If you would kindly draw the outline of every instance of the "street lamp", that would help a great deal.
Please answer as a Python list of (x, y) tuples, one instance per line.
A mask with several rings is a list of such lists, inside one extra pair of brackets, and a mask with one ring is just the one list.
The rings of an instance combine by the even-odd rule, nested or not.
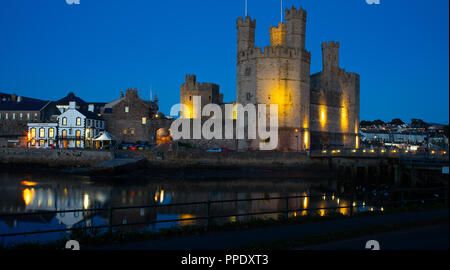
[(297, 152), (299, 152), (299, 133), (298, 135), (299, 130), (297, 129), (293, 130), (295, 131), (297, 140)]

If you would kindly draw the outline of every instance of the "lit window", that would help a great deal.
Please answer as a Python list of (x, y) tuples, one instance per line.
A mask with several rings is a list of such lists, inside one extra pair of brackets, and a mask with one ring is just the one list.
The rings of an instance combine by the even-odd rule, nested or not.
[(135, 130), (136, 129), (132, 128), (130, 130), (130, 135), (134, 135), (135, 134)]
[(13, 115), (12, 119), (14, 120), (16, 118), (16, 114), (14, 112)]
[(67, 130), (62, 130), (62, 137), (65, 138), (67, 137)]
[(67, 119), (68, 118), (64, 117), (62, 119), (62, 125), (65, 126), (67, 125)]
[(79, 126), (81, 126), (81, 118), (79, 117), (77, 117), (76, 121), (76, 125)]
[(20, 119), (23, 119), (23, 113), (20, 113)]
[(5, 119), (8, 120), (8, 115), (10, 114), (6, 113), (5, 115)]
[(36, 112), (34, 115), (35, 120), (36, 118), (37, 120), (38, 115)]
[(49, 138), (53, 138), (54, 136), (54, 130), (55, 129), (51, 128), (49, 130)]
[(147, 122), (147, 118), (146, 117), (142, 117), (142, 123), (144, 126)]
[(45, 137), (45, 129), (44, 128), (40, 128), (39, 131), (39, 137), (41, 138)]
[(78, 130), (76, 132), (76, 137), (79, 138), (81, 137), (81, 132), (82, 131)]
[(123, 132), (124, 135), (127, 135), (127, 129), (124, 129)]
[(76, 142), (76, 147), (79, 148), (81, 147), (81, 142), (82, 141), (78, 140)]
[(125, 106), (125, 112), (128, 113), (129, 113), (129, 106)]
[(36, 130), (37, 129), (33, 128), (30, 130), (31, 136), (30, 134), (31, 138), (35, 138), (36, 136)]
[(27, 120), (30, 120), (30, 113), (27, 113)]

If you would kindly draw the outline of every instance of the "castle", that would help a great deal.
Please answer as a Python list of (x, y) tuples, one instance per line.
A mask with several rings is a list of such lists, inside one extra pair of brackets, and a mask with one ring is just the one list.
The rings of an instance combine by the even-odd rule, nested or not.
[[(305, 10), (293, 7), (285, 10), (285, 23), (279, 23), (277, 27), (270, 26), (270, 45), (263, 48), (255, 46), (256, 21), (248, 17), (237, 19), (237, 102), (243, 105), (250, 104), (278, 104), (278, 151), (302, 151), (312, 149), (358, 148), (360, 79), (358, 74), (347, 72), (339, 67), (339, 42), (323, 42), (322, 47), (323, 68), (321, 72), (310, 75), (311, 55), (305, 48), (307, 14)], [(185, 82), (181, 87), (181, 103), (186, 104), (190, 111), (193, 106), (192, 99), (194, 95), (201, 96), (202, 106), (211, 103), (222, 104), (223, 95), (219, 93), (219, 86), (214, 84), (206, 83), (201, 84), (196, 81), (195, 75), (186, 75)], [(258, 150), (260, 142), (266, 142), (271, 138), (261, 138), (257, 135), (257, 139), (243, 140), (237, 140), (237, 150)], [(184, 118), (195, 118), (199, 112), (184, 112)]]

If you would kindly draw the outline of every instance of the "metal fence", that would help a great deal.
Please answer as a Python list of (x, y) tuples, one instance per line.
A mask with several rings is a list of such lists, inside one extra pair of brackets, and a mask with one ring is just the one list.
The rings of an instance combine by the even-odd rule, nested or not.
[[(97, 208), (66, 210), (61, 210), (37, 212), (17, 213), (0, 214), (0, 217), (21, 217), (35, 215), (45, 215), (65, 213), (74, 213), (76, 212), (86, 214), (92, 212), (108, 212), (108, 225), (87, 226), (86, 224), (82, 227), (59, 229), (12, 233), (6, 233), (0, 234), (0, 237), (5, 237), (38, 234), (74, 231), (83, 231), (86, 233), (99, 229), (108, 229), (108, 233), (112, 233), (113, 228), (120, 227), (140, 225), (149, 225), (158, 223), (181, 222), (185, 221), (206, 220), (206, 227), (210, 226), (213, 220), (221, 218), (244, 216), (253, 216), (273, 214), (280, 214), (285, 219), (289, 218), (290, 213), (295, 213), (304, 211), (311, 212), (325, 210), (330, 210), (349, 209), (349, 216), (354, 215), (354, 210), (366, 206), (355, 202), (356, 195), (353, 193), (342, 194), (331, 193), (327, 193), (320, 195), (305, 195), (293, 196), (273, 197), (255, 198), (228, 200), (221, 200), (181, 203), (163, 204), (119, 207)], [(112, 219), (115, 211), (129, 209), (165, 208), (169, 207), (186, 206), (191, 206), (193, 205), (201, 205), (205, 207), (205, 216), (177, 219), (157, 220), (146, 222), (142, 222), (113, 224)], [(392, 190), (387, 192), (394, 193), (399, 193), (401, 200), (380, 202), (383, 206), (394, 205), (393, 207), (402, 207), (411, 203), (423, 203), (427, 201), (444, 202), (447, 207), (448, 203), (448, 189), (440, 188), (431, 188), (421, 189), (398, 190)], [(280, 210), (229, 214), (212, 216), (211, 214), (211, 208), (216, 204), (261, 201), (264, 200), (284, 200), (285, 205), (284, 209)], [(347, 206), (342, 206), (315, 208), (303, 208), (293, 209), (289, 207), (289, 200), (293, 199), (316, 198), (322, 198), (323, 196), (332, 197), (348, 198), (350, 202)], [(410, 200), (406, 198), (407, 194), (424, 192), (430, 194), (438, 191), (442, 191), (443, 196), (432, 198), (417, 198)]]

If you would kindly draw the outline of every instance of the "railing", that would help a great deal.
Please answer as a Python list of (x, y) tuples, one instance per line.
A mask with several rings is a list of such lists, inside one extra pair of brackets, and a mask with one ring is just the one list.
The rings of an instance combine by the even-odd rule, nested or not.
[[(289, 214), (306, 211), (311, 212), (325, 210), (349, 209), (349, 215), (352, 216), (355, 208), (366, 207), (365, 203), (361, 204), (355, 202), (355, 193), (342, 194), (328, 193), (320, 195), (305, 195), (293, 196), (254, 198), (244, 199), (207, 201), (183, 203), (161, 204), (152, 205), (130, 206), (119, 207), (97, 208), (69, 210), (61, 210), (37, 212), (18, 213), (0, 214), (0, 217), (21, 217), (35, 215), (43, 215), (67, 213), (74, 213), (76, 212), (86, 214), (92, 212), (108, 212), (108, 225), (87, 226), (86, 223), (81, 227), (24, 232), (0, 234), (0, 237), (9, 237), (13, 236), (39, 234), (82, 230), (86, 233), (90, 230), (103, 229), (107, 228), (109, 233), (112, 233), (113, 228), (120, 227), (142, 225), (150, 225), (159, 223), (182, 222), (186, 221), (205, 220), (207, 229), (211, 224), (212, 220), (222, 218), (244, 216), (252, 216), (274, 214), (282, 214), (285, 219), (289, 218)], [(192, 206), (195, 205), (205, 205), (205, 216), (188, 218), (160, 220), (156, 220), (147, 222), (140, 222), (120, 224), (113, 224), (112, 219), (114, 211), (131, 209), (161, 208), (181, 206)], [(215, 204), (262, 201), (265, 200), (284, 200), (285, 204), (284, 209), (280, 210), (230, 214), (211, 216), (211, 207)], [(384, 207), (391, 205), (404, 206), (409, 203), (423, 203), (426, 201), (444, 201), (445, 205), (448, 206), (448, 189), (438, 188), (433, 188), (429, 189), (399, 190), (387, 191), (393, 193), (399, 192), (401, 200), (397, 201), (385, 201), (380, 204)], [(312, 208), (305, 208), (291, 209), (289, 206), (289, 200), (293, 199), (316, 198), (323, 198), (324, 196), (329, 197), (349, 198), (350, 204), (343, 206)], [(444, 198), (439, 197), (430, 199), (426, 198), (411, 200), (405, 200), (405, 193), (426, 192), (439, 191), (444, 191)]]
[(402, 150), (398, 149), (392, 150), (387, 150), (354, 149), (338, 149), (334, 150), (312, 150), (309, 154), (313, 157), (372, 157), (376, 158), (380, 157), (395, 158), (405, 158), (436, 159), (449, 160), (449, 151), (443, 150), (439, 151), (435, 150), (430, 150), (428, 153), (420, 151)]

